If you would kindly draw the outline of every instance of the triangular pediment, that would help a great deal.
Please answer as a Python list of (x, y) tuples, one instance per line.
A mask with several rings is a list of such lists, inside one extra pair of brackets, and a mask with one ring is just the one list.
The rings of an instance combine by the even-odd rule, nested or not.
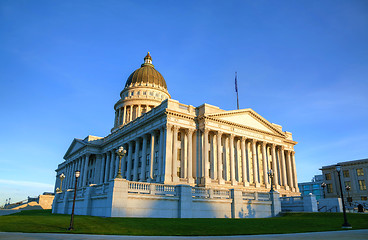
[(72, 143), (68, 149), (65, 155), (64, 154), (64, 158), (65, 158), (74, 153), (75, 152), (76, 152), (83, 147), (87, 145), (81, 140), (79, 139), (74, 139)]
[(210, 114), (206, 116), (208, 117), (220, 120), (250, 128), (273, 134), (279, 135), (283, 135), (283, 134), (282, 130), (276, 127), (261, 116), (251, 109), (242, 109), (244, 110), (225, 111), (227, 112), (220, 113)]

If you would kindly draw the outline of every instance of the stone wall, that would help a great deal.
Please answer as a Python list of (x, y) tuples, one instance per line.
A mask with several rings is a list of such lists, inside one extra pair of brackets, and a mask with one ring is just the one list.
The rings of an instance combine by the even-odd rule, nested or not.
[[(281, 210), (281, 206), (278, 192), (269, 193), (243, 192), (242, 190), (212, 189), (193, 187), (186, 185), (169, 185), (128, 181), (123, 179), (116, 179), (108, 183), (81, 188), (77, 190), (76, 197), (75, 214), (80, 215), (87, 215), (109, 217), (146, 217), (169, 218), (244, 218), (269, 217), (278, 215)], [(53, 205), (53, 213), (66, 214), (70, 214), (72, 209), (74, 190), (69, 190), (65, 192), (56, 194)]]

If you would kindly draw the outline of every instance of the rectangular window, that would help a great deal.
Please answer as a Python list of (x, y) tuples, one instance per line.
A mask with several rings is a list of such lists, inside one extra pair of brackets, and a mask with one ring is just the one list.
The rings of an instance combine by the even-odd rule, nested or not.
[(327, 189), (327, 193), (333, 193), (333, 191), (332, 184), (328, 184), (326, 185)]
[(156, 151), (155, 154), (154, 158), (155, 156), (155, 163), (158, 163), (158, 151)]
[(343, 170), (343, 174), (344, 178), (346, 178), (350, 177), (349, 170)]
[(362, 190), (366, 190), (366, 185), (364, 180), (358, 180), (359, 185), (359, 189)]
[(178, 167), (177, 170), (177, 175), (180, 179), (181, 175), (181, 167)]
[(363, 201), (367, 201), (367, 196), (361, 196), (361, 200)]
[(357, 175), (360, 176), (364, 176), (364, 173), (363, 168), (360, 168), (355, 171), (357, 171)]
[(182, 153), (181, 155), (181, 149), (178, 149), (177, 154), (177, 160), (180, 161), (181, 161), (181, 157)]
[(178, 132), (177, 139), (179, 141), (181, 141), (181, 132)]
[(327, 180), (331, 180), (331, 173), (326, 173), (325, 176), (326, 181)]

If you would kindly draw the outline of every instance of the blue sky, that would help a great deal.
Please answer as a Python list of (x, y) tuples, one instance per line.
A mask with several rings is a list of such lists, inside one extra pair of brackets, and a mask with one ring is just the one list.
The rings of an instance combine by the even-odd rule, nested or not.
[(83, 138), (89, 135), (106, 136), (112, 127), (114, 119), (114, 106), (129, 74), (139, 67), (147, 51), (151, 52), (153, 63), (165, 78), (172, 98), (195, 107), (207, 102), (226, 110), (236, 109), (236, 96), (234, 90), (234, 71), (238, 72), (240, 108), (251, 108), (271, 122), (283, 125), (283, 130), (292, 132), (295, 142), (298, 181), (309, 181), (321, 166), (343, 161), (368, 158), (368, 1), (139, 1), (25, 1), (1, 0), (0, 5), (0, 172), (0, 206), (10, 197), (15, 201), (47, 191), (52, 191), (55, 179), (55, 169), (62, 159), (73, 138)]

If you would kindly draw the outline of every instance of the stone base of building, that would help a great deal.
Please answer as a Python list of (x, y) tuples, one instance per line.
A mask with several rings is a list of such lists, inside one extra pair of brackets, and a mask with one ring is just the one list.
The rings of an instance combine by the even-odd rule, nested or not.
[[(278, 192), (253, 192), (236, 189), (221, 189), (194, 187), (187, 185), (171, 185), (128, 181), (124, 179), (115, 179), (108, 183), (81, 188), (76, 191), (75, 214), (80, 215), (87, 215), (107, 217), (141, 217), (164, 218), (263, 218), (277, 216), (281, 211), (281, 204)], [(52, 212), (58, 214), (70, 214), (72, 210), (74, 190), (70, 189), (61, 193), (56, 194), (53, 204)]]

